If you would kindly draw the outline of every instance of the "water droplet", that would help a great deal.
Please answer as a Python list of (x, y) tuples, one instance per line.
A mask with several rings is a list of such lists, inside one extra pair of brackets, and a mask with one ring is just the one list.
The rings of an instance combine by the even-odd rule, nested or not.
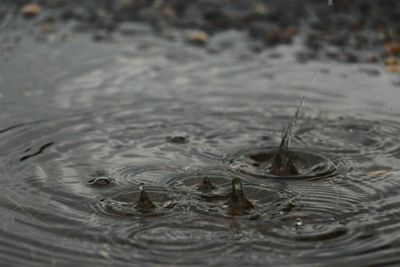
[(139, 185), (139, 189), (142, 193), (144, 190), (144, 183), (140, 183)]
[(301, 227), (303, 224), (302, 220), (299, 218), (297, 218), (296, 221), (296, 228)]
[(232, 187), (233, 193), (244, 193), (242, 192), (243, 190), (241, 180), (238, 178), (234, 178), (232, 181)]

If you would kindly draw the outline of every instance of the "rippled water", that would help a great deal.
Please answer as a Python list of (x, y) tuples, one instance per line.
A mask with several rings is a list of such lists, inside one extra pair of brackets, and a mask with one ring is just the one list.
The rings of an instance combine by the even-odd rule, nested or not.
[[(136, 37), (125, 38), (120, 35), (115, 43), (94, 43), (86, 36), (77, 36), (65, 43), (48, 44), (25, 38), (11, 54), (9, 63), (1, 65), (0, 123), (1, 175), (0, 218), (0, 263), (9, 266), (70, 266), (73, 262), (83, 266), (203, 266), (207, 264), (217, 266), (267, 265), (278, 266), (338, 266), (394, 266), (400, 262), (400, 196), (399, 165), (400, 161), (398, 89), (391, 82), (396, 78), (385, 73), (379, 65), (344, 65), (322, 62), (302, 64), (296, 62), (295, 53), (300, 47), (280, 47), (259, 53), (249, 52), (246, 37), (236, 32), (223, 33), (210, 41), (219, 53), (210, 53), (205, 50), (158, 38), (144, 27)], [(281, 133), (296, 110), (299, 100), (304, 95), (306, 104), (294, 130), (291, 153), (299, 174), (280, 177), (268, 174), (268, 166), (280, 143)], [(236, 177), (242, 179), (245, 195), (255, 207), (241, 216), (229, 214), (226, 195), (231, 191), (231, 180)], [(144, 212), (134, 208), (140, 194), (139, 183), (144, 183), (147, 194), (157, 207)], [(199, 187), (206, 176), (216, 188), (203, 192)], [(370, 76), (366, 70), (379, 70), (379, 75)]]

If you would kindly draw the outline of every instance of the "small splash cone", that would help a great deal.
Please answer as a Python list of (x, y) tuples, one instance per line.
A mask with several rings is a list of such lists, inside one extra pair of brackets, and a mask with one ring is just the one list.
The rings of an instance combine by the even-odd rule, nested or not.
[(243, 215), (247, 211), (254, 208), (254, 205), (246, 198), (244, 194), (241, 180), (238, 178), (234, 178), (232, 181), (232, 193), (230, 194), (230, 198), (228, 203), (229, 209), (231, 215)]
[(140, 194), (139, 199), (136, 204), (135, 207), (137, 209), (152, 209), (156, 207), (156, 205), (151, 201), (147, 195), (147, 194), (144, 189), (144, 185), (142, 182), (139, 186)]

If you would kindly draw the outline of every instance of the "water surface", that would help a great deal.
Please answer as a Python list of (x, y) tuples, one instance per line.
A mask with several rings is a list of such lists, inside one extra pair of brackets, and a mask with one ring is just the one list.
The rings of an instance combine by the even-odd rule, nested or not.
[[(7, 64), (1, 64), (0, 119), (0, 168), (1, 178), (0, 215), (0, 263), (9, 266), (69, 266), (74, 263), (80, 266), (240, 266), (245, 265), (308, 266), (312, 263), (321, 266), (394, 266), (400, 262), (399, 253), (400, 183), (398, 179), (400, 160), (398, 89), (393, 82), (396, 78), (384, 72), (381, 66), (321, 62), (297, 63), (295, 55), (301, 46), (281, 46), (258, 53), (250, 52), (247, 37), (236, 31), (222, 33), (209, 41), (218, 49), (218, 53), (157, 37), (144, 26), (139, 34), (129, 37), (117, 36), (112, 43), (95, 43), (86, 35), (77, 35), (65, 42), (41, 42), (27, 36), (10, 52)], [(266, 170), (279, 146), (282, 133), (293, 115), (302, 96), (306, 98), (306, 103), (294, 129), (291, 149), (299, 174), (280, 177), (268, 174)], [(245, 194), (255, 207), (241, 216), (231, 215), (223, 196), (230, 192), (232, 178), (241, 178)], [(145, 183), (146, 193), (157, 207), (146, 212), (133, 208), (140, 194), (140, 183)], [(206, 192), (197, 189), (206, 176), (216, 188)], [(101, 177), (111, 180), (94, 184), (92, 180)], [(233, 43), (227, 49), (225, 42)]]

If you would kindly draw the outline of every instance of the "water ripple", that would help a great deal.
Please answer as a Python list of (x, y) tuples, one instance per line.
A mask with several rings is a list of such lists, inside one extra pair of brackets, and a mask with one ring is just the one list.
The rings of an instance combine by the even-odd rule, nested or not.
[[(365, 91), (374, 89), (364, 82), (361, 89), (342, 76), (350, 66), (330, 65), (332, 72), (319, 75), (315, 82), (311, 82), (315, 70), (326, 66), (321, 63), (298, 64), (287, 60), (270, 62), (268, 52), (244, 56), (243, 52), (211, 54), (197, 48), (175, 44), (147, 35), (138, 37), (137, 43), (116, 43), (112, 46), (88, 43), (79, 37), (64, 47), (41, 47), (34, 43), (27, 50), (36, 52), (4, 69), (4, 79), (13, 86), (1, 92), (13, 105), (1, 105), (0, 154), (1, 193), (0, 202), (0, 262), (8, 266), (78, 265), (83, 266), (164, 266), (168, 265), (205, 266), (269, 265), (274, 266), (309, 266), (311, 262), (318, 262), (322, 266), (373, 266), (396, 265), (399, 261), (400, 183), (398, 179), (400, 158), (398, 116), (363, 100)], [(303, 115), (299, 118), (291, 145), (291, 156), (300, 174), (281, 177), (267, 172), (280, 142), (282, 128), (286, 126), (301, 95), (307, 97)], [(15, 73), (48, 57), (49, 50), (53, 52), (50, 63), (34, 71), (40, 71), (35, 85), (47, 93), (40, 96), (20, 94), (18, 90), (30, 92), (32, 81), (15, 79)], [(233, 179), (241, 178), (244, 195), (254, 207), (239, 216), (228, 211)], [(156, 208), (148, 210), (136, 209), (141, 182)], [(97, 178), (108, 180), (110, 186), (94, 186), (90, 181)], [(355, 112), (347, 112), (350, 106)]]

